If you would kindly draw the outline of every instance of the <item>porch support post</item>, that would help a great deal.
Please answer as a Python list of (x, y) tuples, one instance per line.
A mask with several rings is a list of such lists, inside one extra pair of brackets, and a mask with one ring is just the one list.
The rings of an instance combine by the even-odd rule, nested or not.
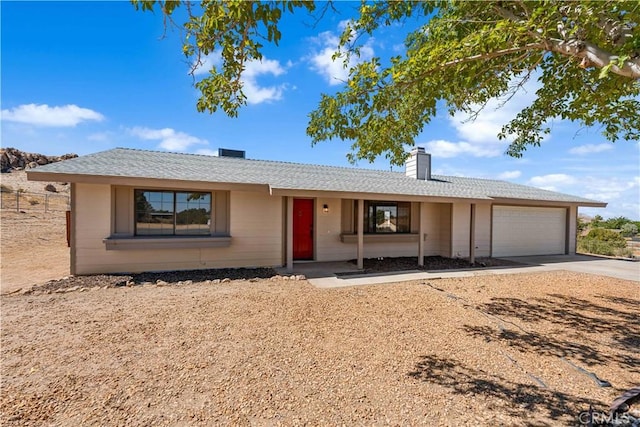
[(469, 260), (472, 265), (475, 263), (475, 245), (476, 211), (476, 204), (471, 203), (470, 220), (470, 235)]
[(286, 269), (289, 271), (293, 271), (293, 197), (287, 197), (286, 210)]
[(426, 227), (425, 222), (425, 217), (424, 219), (426, 209), (425, 208), (425, 202), (419, 202), (419, 227), (418, 250), (418, 266), (422, 267), (424, 266), (425, 238), (425, 231)]
[(363, 259), (364, 253), (364, 234), (364, 199), (358, 199), (358, 203), (357, 210), (358, 213), (357, 218), (357, 269), (363, 269), (364, 267)]

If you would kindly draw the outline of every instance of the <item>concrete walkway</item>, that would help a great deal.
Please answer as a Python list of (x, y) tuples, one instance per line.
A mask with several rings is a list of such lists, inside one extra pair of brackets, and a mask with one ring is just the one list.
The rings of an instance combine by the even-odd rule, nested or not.
[[(640, 262), (634, 262), (579, 255), (559, 255), (555, 256), (517, 257), (505, 258), (522, 264), (517, 266), (456, 270), (424, 271), (419, 270), (370, 274), (360, 274), (355, 265), (347, 262), (295, 263), (293, 274), (304, 274), (310, 283), (317, 288), (334, 288), (354, 286), (393, 283), (405, 281), (460, 277), (468, 277), (499, 274), (509, 274), (564, 270), (606, 276), (615, 278), (640, 282)], [(338, 277), (338, 273), (350, 273)], [(280, 274), (287, 274), (283, 268)]]

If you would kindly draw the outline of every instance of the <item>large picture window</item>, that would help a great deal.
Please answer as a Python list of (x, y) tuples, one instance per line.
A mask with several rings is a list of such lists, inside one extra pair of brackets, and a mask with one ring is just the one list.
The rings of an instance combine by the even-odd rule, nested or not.
[(369, 201), (365, 201), (364, 224), (364, 233), (410, 233), (411, 229), (411, 202), (405, 202)]
[(135, 190), (135, 234), (141, 236), (168, 236), (211, 235), (211, 193), (203, 192), (158, 191), (154, 190)]

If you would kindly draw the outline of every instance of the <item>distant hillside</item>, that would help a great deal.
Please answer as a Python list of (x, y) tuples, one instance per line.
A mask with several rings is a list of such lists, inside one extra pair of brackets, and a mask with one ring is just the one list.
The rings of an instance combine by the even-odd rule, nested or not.
[(41, 165), (57, 162), (68, 159), (78, 157), (78, 154), (65, 154), (61, 156), (48, 156), (40, 154), (23, 152), (15, 148), (0, 148), (0, 172), (5, 173), (10, 172), (13, 170), (20, 170), (36, 168)]

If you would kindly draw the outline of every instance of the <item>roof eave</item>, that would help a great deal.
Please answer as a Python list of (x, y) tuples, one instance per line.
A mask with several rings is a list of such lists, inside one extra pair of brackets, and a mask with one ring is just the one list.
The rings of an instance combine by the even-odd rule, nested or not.
[(462, 197), (434, 195), (409, 194), (395, 193), (373, 192), (333, 190), (299, 189), (283, 188), (271, 186), (271, 194), (277, 196), (308, 197), (321, 197), (332, 198), (357, 199), (395, 201), (430, 201), (444, 203), (448, 203), (464, 201), (467, 202), (487, 203), (492, 200), (487, 197)]
[(511, 204), (537, 206), (566, 206), (591, 207), (604, 208), (609, 204), (605, 202), (593, 201), (583, 200), (585, 201), (567, 200), (555, 200), (533, 199), (503, 198), (497, 197), (492, 197), (494, 204)]
[(27, 176), (28, 180), (35, 181), (45, 181), (116, 185), (144, 187), (147, 188), (165, 188), (169, 187), (177, 189), (198, 190), (229, 190), (263, 192), (270, 192), (269, 184), (251, 183), (215, 182), (143, 177), (79, 174), (74, 174), (55, 172), (28, 171)]

